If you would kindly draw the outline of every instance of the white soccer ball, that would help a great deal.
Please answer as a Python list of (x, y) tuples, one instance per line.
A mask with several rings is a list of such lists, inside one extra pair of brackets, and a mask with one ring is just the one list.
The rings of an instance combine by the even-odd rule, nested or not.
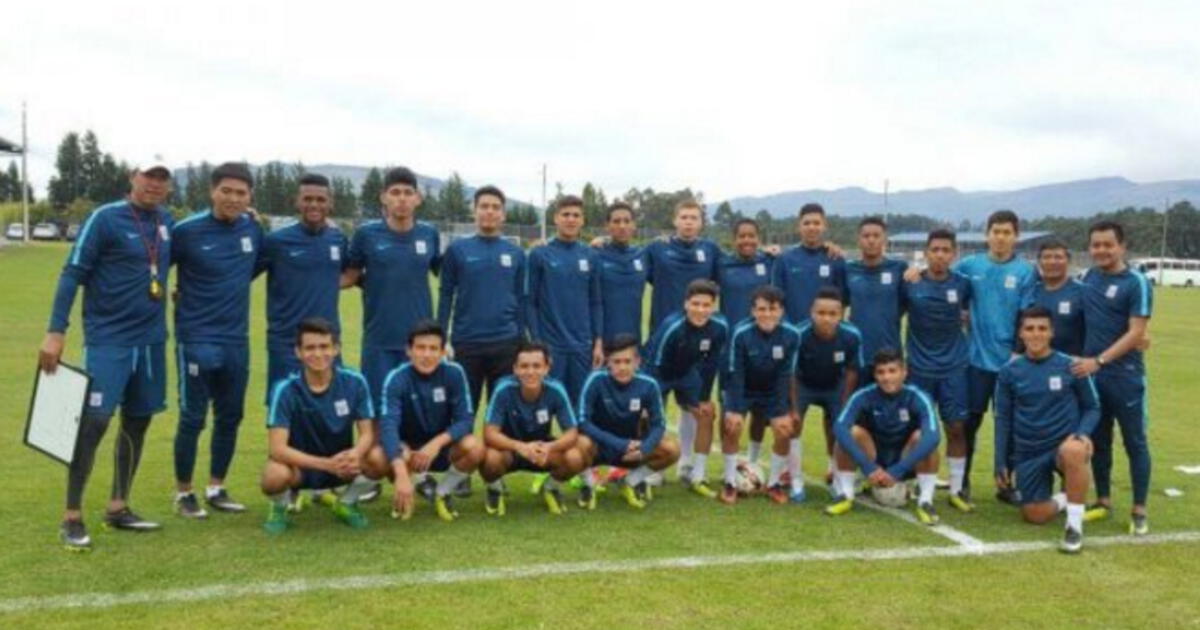
[(881, 505), (893, 508), (903, 508), (907, 503), (909, 494), (907, 484), (901, 483), (896, 483), (889, 487), (872, 486), (871, 490), (872, 498)]
[(749, 462), (744, 460), (740, 460), (737, 465), (737, 480), (736, 487), (739, 495), (746, 496), (757, 494), (763, 491), (764, 487), (764, 477), (762, 469), (758, 464)]

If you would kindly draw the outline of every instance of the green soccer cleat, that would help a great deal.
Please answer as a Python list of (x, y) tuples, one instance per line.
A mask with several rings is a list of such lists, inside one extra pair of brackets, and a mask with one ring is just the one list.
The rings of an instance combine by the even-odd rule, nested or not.
[(270, 535), (279, 535), (286, 531), (291, 525), (291, 520), (287, 510), (287, 506), (271, 503), (269, 507), (268, 516), (263, 525), (263, 529)]
[(368, 521), (356, 504), (348, 504), (341, 501), (335, 501), (333, 506), (330, 508), (333, 514), (342, 522), (354, 529), (362, 529), (367, 527)]
[(595, 510), (597, 503), (597, 494), (591, 486), (584, 485), (580, 488), (577, 503), (579, 507), (585, 510)]
[(960, 492), (958, 493), (952, 493), (948, 495), (948, 501), (949, 505), (962, 512), (967, 513), (974, 511), (974, 505), (969, 501), (964, 493)]
[(1135, 536), (1144, 536), (1149, 534), (1148, 515), (1135, 513), (1131, 515), (1131, 521), (1129, 527), (1129, 533)]
[(554, 515), (563, 515), (567, 510), (564, 500), (558, 488), (543, 488), (541, 495), (546, 505), (549, 512)]
[(703, 480), (696, 482), (689, 482), (686, 487), (692, 492), (706, 499), (715, 499), (717, 496), (717, 492), (712, 489), (707, 480)]
[(489, 486), (486, 490), (485, 503), (485, 512), (489, 515), (503, 517), (506, 513), (506, 503), (503, 491)]
[(438, 517), (445, 522), (451, 522), (457, 519), (459, 514), (453, 507), (452, 501), (450, 495), (437, 495), (434, 501), (435, 509)]
[(626, 502), (631, 507), (638, 510), (642, 510), (646, 507), (646, 503), (639, 497), (635, 488), (626, 483), (622, 483), (619, 492), (621, 496)]
[(332, 509), (338, 502), (338, 498), (333, 490), (323, 490), (325, 491), (313, 492), (313, 497), (315, 502)]
[(932, 503), (928, 502), (919, 503), (915, 509), (915, 514), (918, 520), (923, 524), (930, 526), (936, 525), (940, 522), (940, 518), (937, 513)]
[(831, 516), (838, 516), (843, 515), (851, 511), (854, 505), (853, 499), (844, 499), (842, 500), (824, 507), (824, 514)]
[(1084, 522), (1091, 522), (1108, 519), (1111, 514), (1111, 507), (1101, 503), (1095, 503), (1087, 507), (1084, 514)]
[[(530, 486), (530, 494), (537, 495), (541, 494), (546, 481), (549, 477), (549, 473), (536, 473)], [(577, 476), (571, 480), (573, 481), (579, 477)]]

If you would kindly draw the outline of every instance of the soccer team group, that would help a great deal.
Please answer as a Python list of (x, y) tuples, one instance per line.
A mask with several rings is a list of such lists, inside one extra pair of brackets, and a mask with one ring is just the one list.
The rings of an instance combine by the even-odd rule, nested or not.
[[(934, 500), (942, 441), (949, 473), (948, 507), (972, 512), (969, 469), (984, 414), (993, 405), (996, 497), (1017, 506), (1026, 521), (1044, 523), (1066, 511), (1062, 550), (1079, 551), (1084, 521), (1109, 517), (1114, 422), (1121, 430), (1134, 490), (1130, 532), (1144, 535), (1150, 471), (1143, 358), (1153, 295), (1148, 281), (1126, 265), (1122, 225), (1101, 221), (1088, 233), (1092, 267), (1078, 280), (1070, 276), (1070, 253), (1061, 242), (1043, 244), (1033, 265), (1015, 254), (1019, 218), (1005, 210), (987, 219), (987, 252), (958, 259), (955, 233), (939, 229), (928, 233), (923, 269), (886, 257), (887, 229), (882, 218), (864, 218), (858, 228), (858, 261), (827, 240), (824, 209), (808, 203), (797, 217), (798, 246), (764, 250), (755, 221), (737, 221), (730, 253), (703, 237), (704, 208), (690, 201), (675, 207), (673, 236), (637, 246), (635, 210), (619, 201), (606, 210), (606, 237), (583, 243), (583, 202), (562, 196), (553, 207), (554, 238), (526, 252), (503, 237), (505, 194), (489, 185), (475, 191), (472, 204), (477, 233), (443, 247), (437, 229), (415, 219), (421, 199), (416, 177), (407, 167), (389, 170), (380, 198), (384, 217), (361, 225), (349, 240), (327, 221), (333, 203), (328, 179), (312, 173), (299, 180), (296, 224), (265, 234), (251, 209), (253, 177), (245, 164), (224, 163), (211, 174), (211, 208), (175, 222), (162, 205), (171, 189), (168, 166), (149, 160), (133, 170), (129, 197), (100, 207), (87, 218), (62, 270), (39, 360), (44, 371), (57, 369), (77, 289), (83, 286), (84, 367), (92, 377), (68, 481), (60, 538), (70, 550), (91, 548), (80, 504), (99, 444), (119, 407), (113, 488), (104, 519), (113, 528), (146, 531), (161, 527), (131, 511), (128, 501), (150, 418), (166, 408), (166, 303), (173, 303), (179, 417), (174, 443), (177, 513), (187, 518), (246, 509), (225, 490), (249, 381), (250, 283), (267, 274), (269, 456), (260, 480), (270, 505), (265, 530), (280, 534), (311, 495), (351, 527), (367, 526), (358, 504), (383, 493), (383, 479), (391, 481), (393, 517), (408, 519), (422, 496), (443, 521), (458, 519), (455, 503), (476, 470), (485, 483), (485, 513), (506, 514), (506, 473), (533, 470), (535, 489), (553, 515), (565, 511), (565, 490), (575, 487), (580, 508), (594, 510), (606, 483), (631, 508), (645, 509), (666, 469), (676, 464), (680, 484), (699, 496), (733, 505), (761, 454), (764, 435), (772, 433), (765, 495), (779, 505), (806, 500), (800, 441), (807, 408), (823, 409), (829, 516), (847, 514), (860, 490), (901, 505), (915, 477), (915, 515), (930, 526), (939, 520)], [(338, 294), (354, 287), (362, 293), (361, 372), (342, 367)], [(192, 484), (199, 439), (212, 410), (210, 471), (202, 502)], [(722, 482), (709, 486), (707, 457), (717, 439), (723, 458)], [(672, 393), (680, 411), (677, 437), (667, 432), (666, 401)], [(643, 293), (652, 287), (648, 340), (643, 341)], [(430, 274), (440, 277), (437, 310), (433, 308)], [(477, 410), (485, 418), (482, 436), (475, 431)]]

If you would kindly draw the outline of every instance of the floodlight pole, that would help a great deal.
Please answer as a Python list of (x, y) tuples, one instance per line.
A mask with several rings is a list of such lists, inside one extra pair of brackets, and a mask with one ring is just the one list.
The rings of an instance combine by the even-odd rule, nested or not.
[(21, 191), (23, 215), (23, 242), (28, 243), (30, 239), (29, 211), (27, 158), (28, 150), (27, 127), (26, 102), (22, 101), (22, 135), (21, 158), (22, 166)]

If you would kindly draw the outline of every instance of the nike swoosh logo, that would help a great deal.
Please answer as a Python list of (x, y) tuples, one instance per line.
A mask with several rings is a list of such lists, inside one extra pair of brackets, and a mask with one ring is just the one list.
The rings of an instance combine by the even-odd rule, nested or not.
[(473, 262), (477, 262), (483, 259), (479, 258), (481, 257), (468, 256), (465, 261), (469, 263)]
[(134, 239), (138, 238), (139, 235), (136, 233), (131, 233), (127, 232), (126, 234), (129, 239)]
[(204, 251), (208, 251), (214, 248), (216, 244), (209, 244), (207, 245), (202, 245), (201, 248)]
[(381, 251), (391, 246), (388, 244), (378, 244), (375, 249), (378, 251)]
[(300, 256), (304, 254), (304, 250), (299, 250), (301, 251), (293, 251), (289, 252), (289, 256), (292, 257), (296, 257)]

